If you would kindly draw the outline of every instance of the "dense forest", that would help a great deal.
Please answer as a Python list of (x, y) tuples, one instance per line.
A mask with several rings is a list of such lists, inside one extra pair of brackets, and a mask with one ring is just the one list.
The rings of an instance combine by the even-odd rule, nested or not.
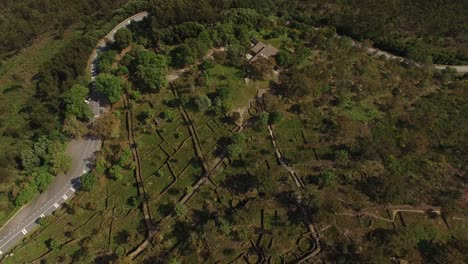
[[(0, 152), (0, 189), (1, 223), (11, 213), (47, 187), (55, 174), (66, 171), (70, 161), (63, 153), (67, 140), (90, 133), (105, 139), (104, 147), (97, 155), (95, 168), (82, 179), (83, 188), (78, 197), (52, 216), (41, 221), (38, 235), (25, 240), (11, 263), (47, 258), (62, 263), (132, 263), (129, 256), (136, 258), (135, 263), (208, 263), (229, 260), (249, 263), (263, 260), (293, 262), (317, 249), (323, 261), (341, 263), (390, 263), (394, 260), (416, 263), (466, 263), (466, 225), (460, 223), (466, 216), (466, 203), (463, 199), (467, 155), (466, 98), (467, 79), (450, 70), (438, 71), (430, 67), (431, 63), (466, 63), (465, 3), (461, 1), (448, 2), (396, 1), (264, 1), (244, 0), (110, 1), (74, 3), (31, 0), (21, 3), (10, 1), (0, 4), (7, 12), (1, 17), (0, 34), (13, 28), (28, 28), (0, 38), (5, 65), (36, 37), (50, 30), (59, 38), (67, 31), (74, 31), (68, 42), (34, 72), (26, 86), (18, 75), (8, 78), (0, 87), (5, 98), (24, 97), (24, 103), (0, 106), (0, 145), (12, 151)], [(90, 53), (98, 39), (126, 16), (145, 10), (151, 12), (148, 18), (118, 31), (110, 48), (99, 54), (95, 87), (112, 105), (110, 113), (87, 128), (90, 112), (84, 100), (92, 87), (85, 71)], [(372, 57), (346, 37), (336, 38), (336, 32), (361, 40), (370, 39), (376, 46), (427, 64), (422, 67)], [(257, 40), (276, 47), (278, 54), (251, 63), (246, 57)], [(394, 208), (415, 209), (423, 213), (417, 216), (395, 212)], [(140, 171), (147, 193), (140, 192), (134, 177)], [(146, 242), (147, 250), (133, 257), (134, 250)], [(13, 111), (19, 119), (6, 123)], [(54, 22), (42, 27), (36, 26), (49, 20)], [(143, 218), (144, 207), (152, 214)]]
[[(0, 179), (2, 183), (0, 194), (0, 222), (4, 222), (14, 210), (34, 197), (38, 192), (43, 191), (56, 173), (67, 171), (67, 159), (64, 155), (64, 150), (70, 134), (62, 130), (62, 124), (73, 123), (77, 114), (74, 108), (83, 108), (83, 100), (88, 92), (85, 71), (90, 54), (97, 40), (104, 35), (106, 31), (128, 15), (141, 10), (141, 5), (132, 3), (123, 6), (124, 1), (101, 1), (97, 3), (90, 1), (86, 2), (62, 1), (61, 2), (32, 0), (23, 2), (7, 1), (0, 4), (3, 11), (1, 16), (0, 31), (0, 59), (0, 90), (2, 94), (0, 98), (0, 146), (3, 150), (0, 154)], [(41, 57), (41, 49), (29, 55), (24, 55), (20, 52), (34, 43), (35, 38), (43, 33), (52, 34), (55, 38), (64, 38), (64, 32), (69, 32), (62, 45), (53, 50), (52, 55), (34, 68), (28, 69), (24, 72), (16, 71), (15, 65), (10, 65), (17, 58), (34, 61), (39, 59), (33, 56)], [(77, 83), (83, 84), (86, 88), (84, 93), (77, 93), (69, 90)], [(78, 114), (78, 118), (85, 122), (88, 117)], [(60, 169), (55, 168), (54, 164), (60, 164)], [(52, 149), (50, 144), (57, 145)], [(21, 57), (33, 55), (25, 59)]]
[(59, 38), (65, 30), (75, 29), (86, 30), (93, 30), (97, 24), (101, 24), (111, 16), (111, 15), (128, 0), (110, 1), (56, 1), (42, 0), (14, 1), (7, 0), (0, 3), (0, 9), (2, 10), (0, 18), (0, 59), (7, 55), (11, 56), (16, 51), (32, 44), (36, 37), (41, 34), (52, 30), (56, 31)]
[(468, 2), (461, 0), (439, 0), (435, 1), (415, 0), (407, 1), (403, 0), (391, 1), (356, 0), (316, 0), (312, 1), (293, 1), (302, 12), (291, 12), (291, 16), (304, 22), (315, 26), (330, 25), (335, 26), (338, 32), (360, 40), (368, 39), (374, 42), (377, 47), (414, 60), (425, 63), (452, 64), (466, 64), (468, 60), (468, 53), (467, 49), (468, 41), (468, 29), (466, 23), (466, 12), (468, 8)]

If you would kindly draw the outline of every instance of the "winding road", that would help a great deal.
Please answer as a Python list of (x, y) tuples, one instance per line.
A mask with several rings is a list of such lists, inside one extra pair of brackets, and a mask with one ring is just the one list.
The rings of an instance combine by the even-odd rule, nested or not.
[[(374, 48), (367, 48), (367, 52), (373, 55), (378, 56), (385, 56), (386, 59), (392, 59), (402, 61), (406, 61), (414, 64), (418, 66), (421, 66), (421, 64), (414, 62), (402, 57), (397, 56), (388, 52), (384, 51)], [(447, 68), (451, 68), (453, 69), (457, 72), (461, 74), (467, 73), (468, 71), (468, 65), (442, 65), (437, 64), (433, 65), (435, 69), (442, 70)]]
[[(5, 224), (0, 228), (0, 257), (7, 256), (7, 252), (19, 241), (29, 234), (38, 224), (38, 219), (51, 215), (54, 211), (61, 207), (64, 203), (74, 197), (76, 191), (79, 187), (79, 177), (84, 174), (90, 171), (93, 165), (94, 153), (100, 149), (102, 143), (100, 139), (91, 137), (86, 137), (78, 139), (72, 140), (67, 147), (66, 153), (72, 157), (72, 166), (68, 173), (55, 176), (53, 181), (46, 191), (35, 197), (32, 201), (25, 205)], [(113, 40), (115, 33), (120, 29), (125, 27), (133, 21), (142, 21), (148, 14), (146, 11), (132, 16), (119, 23), (112, 31), (99, 41), (90, 58), (87, 69), (90, 72), (92, 81), (97, 74), (96, 65), (98, 52), (103, 51), (106, 47), (106, 43)], [(89, 101), (89, 105), (94, 115), (91, 121), (92, 123), (104, 110), (98, 95), (93, 94)]]

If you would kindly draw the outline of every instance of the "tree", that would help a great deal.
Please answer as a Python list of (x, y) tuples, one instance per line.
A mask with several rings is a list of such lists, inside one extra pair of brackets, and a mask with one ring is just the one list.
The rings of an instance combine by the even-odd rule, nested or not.
[(91, 110), (84, 100), (89, 93), (89, 89), (86, 87), (79, 84), (76, 84), (67, 91), (62, 95), (63, 102), (65, 103), (65, 111), (66, 115), (73, 115), (82, 120), (86, 120), (92, 116)]
[(40, 170), (34, 173), (34, 184), (38, 190), (39, 192), (43, 192), (46, 188), (52, 181), (53, 179), (53, 175), (48, 172), (47, 170), (41, 169)]
[(255, 78), (257, 79), (264, 80), (272, 77), (273, 73), (273, 70), (276, 65), (276, 63), (273, 57), (268, 58), (270, 59), (263, 58), (265, 57), (261, 57), (251, 65), (252, 69), (252, 73)]
[(175, 258), (174, 258), (170, 259), (171, 260), (167, 263), (170, 264), (181, 264), (181, 262)]
[(200, 65), (202, 70), (205, 71), (206, 71), (215, 67), (216, 65), (215, 61), (212, 59), (206, 59), (204, 60), (203, 61), (201, 65)]
[(204, 57), (209, 49), (212, 48), (212, 42), (208, 32), (203, 30), (197, 38), (188, 39), (184, 42), (191, 47), (197, 59), (202, 58)]
[(102, 73), (96, 77), (96, 89), (101, 93), (106, 96), (108, 100), (112, 103), (115, 103), (120, 100), (121, 96), (123, 95), (124, 89), (124, 85), (121, 79), (110, 74)]
[(133, 90), (130, 95), (131, 99), (135, 100), (139, 100), (141, 97), (141, 92), (137, 90)]
[(85, 124), (77, 120), (76, 116), (72, 115), (68, 115), (70, 116), (67, 116), (62, 127), (63, 132), (64, 132), (72, 138), (78, 138), (82, 136), (86, 133), (87, 129)]
[[(223, 183), (224, 186), (231, 192), (235, 194), (244, 194), (251, 191), (255, 188), (258, 188), (259, 182), (258, 178), (256, 175), (252, 175), (247, 173), (241, 173), (239, 174), (231, 175), (227, 176), (225, 181)], [(244, 220), (240, 222), (249, 222), (247, 221), (249, 220), (245, 219)], [(247, 213), (249, 211), (243, 211)], [(249, 216), (245, 216), (243, 217), (247, 217)], [(239, 223), (239, 221), (235, 222)]]
[(193, 103), (195, 107), (196, 111), (201, 111), (199, 112), (205, 111), (210, 107), (212, 103), (209, 97), (205, 95), (199, 95), (193, 98)]
[(135, 196), (133, 196), (128, 200), (128, 204), (133, 208), (137, 208), (142, 204), (144, 200), (143, 196), (139, 195)]
[(160, 69), (153, 66), (149, 66), (139, 65), (137, 68), (136, 76), (138, 80), (138, 81), (142, 83), (146, 89), (153, 91), (158, 91), (163, 87), (167, 85), (167, 81), (165, 73), (165, 69)]
[(329, 186), (335, 181), (336, 177), (336, 176), (333, 172), (329, 171), (327, 171), (323, 173), (319, 176), (318, 182), (321, 188)]
[(60, 245), (58, 241), (52, 238), (51, 238), (49, 239), (45, 242), (45, 243), (47, 247), (50, 251), (54, 251), (58, 249), (59, 249)]
[(90, 173), (86, 173), (85, 175), (81, 176), (81, 180), (80, 181), (82, 190), (88, 192), (94, 189), (94, 188), (97, 183), (97, 178), (94, 174)]
[(112, 69), (112, 65), (114, 62), (117, 55), (117, 52), (114, 50), (110, 50), (106, 51), (99, 53), (97, 65), (97, 69), (99, 72), (100, 73), (110, 73)]
[(28, 184), (20, 190), (15, 199), (14, 204), (16, 206), (21, 206), (32, 200), (37, 193), (37, 189), (32, 184)]
[(246, 137), (245, 134), (241, 133), (234, 133), (231, 138), (232, 143), (235, 144), (242, 144), (246, 141)]
[(269, 112), (268, 123), (268, 124), (273, 125), (279, 123), (281, 121), (282, 117), (281, 113), (277, 112), (278, 111), (274, 111), (270, 113)]
[(112, 72), (114, 73), (114, 74), (118, 76), (125, 76), (129, 74), (129, 71), (127, 67), (125, 66), (120, 66)]
[(117, 31), (114, 36), (115, 45), (120, 49), (123, 49), (129, 46), (133, 41), (133, 34), (130, 30), (126, 28), (122, 28)]
[(109, 172), (112, 177), (116, 180), (121, 180), (123, 177), (123, 173), (122, 175), (123, 168), (118, 165), (114, 165), (110, 168)]
[(103, 157), (99, 157), (96, 161), (96, 165), (95, 170), (98, 175), (103, 175), (105, 172), (107, 167), (107, 163), (105, 158)]
[(258, 129), (264, 128), (268, 123), (269, 121), (269, 113), (265, 112), (262, 112), (257, 118), (255, 123), (255, 127)]
[(48, 220), (48, 218), (46, 217), (41, 217), (37, 219), (36, 223), (42, 226), (45, 226), (47, 224)]
[(240, 45), (236, 44), (234, 44), (227, 47), (227, 58), (230, 64), (236, 67), (240, 67), (244, 62), (245, 60), (244, 56), (245, 52), (245, 48)]
[(174, 210), (176, 214), (177, 217), (184, 217), (186, 215), (187, 211), (187, 209), (185, 205), (181, 203), (177, 203), (175, 206)]
[(166, 74), (168, 63), (166, 57), (162, 55), (159, 55), (154, 52), (143, 49), (145, 48), (138, 47), (135, 51), (135, 56), (131, 63), (130, 67), (132, 71), (134, 79), (138, 82), (146, 89), (152, 91), (159, 91), (163, 86), (167, 85)]
[(104, 139), (115, 138), (119, 136), (121, 131), (120, 130), (120, 119), (116, 118), (115, 115), (111, 114), (105, 114), (98, 119), (94, 122), (93, 131), (92, 131), (95, 135)]
[(336, 152), (335, 153), (335, 160), (339, 165), (344, 166), (348, 164), (349, 160), (349, 155), (348, 151), (344, 150), (340, 150)]
[(31, 171), (35, 169), (36, 167), (40, 165), (41, 161), (39, 156), (31, 149), (25, 149), (27, 150), (23, 150), (20, 155), (21, 163), (23, 170), (27, 171)]
[(122, 152), (118, 162), (120, 167), (124, 168), (129, 166), (130, 163), (131, 165), (132, 159), (132, 153), (130, 148), (124, 148)]
[(185, 66), (186, 65), (194, 64), (196, 61), (196, 51), (194, 51), (192, 47), (185, 43), (178, 46), (170, 52), (171, 59), (171, 63), (174, 67), (181, 68)]
[(238, 157), (241, 154), (242, 150), (241, 146), (239, 144), (233, 143), (231, 144), (229, 144), (226, 149), (227, 151), (227, 155), (232, 158), (234, 157)]
[(71, 167), (72, 162), (72, 158), (62, 151), (53, 154), (53, 158), (51, 162), (52, 167), (51, 169), (52, 173), (57, 174), (62, 173), (66, 173)]
[(231, 90), (226, 86), (221, 86), (223, 87), (218, 87), (216, 90), (216, 92), (219, 98), (223, 101), (227, 100), (231, 94)]
[(292, 65), (292, 56), (290, 52), (289, 51), (281, 50), (275, 56), (277, 64), (282, 67), (288, 67)]

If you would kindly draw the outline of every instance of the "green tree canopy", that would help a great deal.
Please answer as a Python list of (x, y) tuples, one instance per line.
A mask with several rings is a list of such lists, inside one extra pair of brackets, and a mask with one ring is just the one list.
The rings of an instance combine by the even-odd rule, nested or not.
[(134, 75), (135, 80), (142, 85), (146, 89), (153, 91), (159, 91), (163, 87), (167, 85), (166, 73), (168, 64), (166, 57), (162, 55), (159, 55), (151, 51), (148, 51), (142, 48), (138, 48), (135, 53), (135, 57), (131, 64)]
[(164, 70), (152, 66), (148, 66), (140, 65), (137, 68), (136, 76), (139, 81), (146, 87), (144, 88), (154, 91), (158, 91), (163, 87), (167, 85), (167, 81)]
[(279, 123), (281, 121), (282, 117), (281, 113), (276, 111), (272, 111), (274, 112), (269, 113), (269, 117), (268, 122), (271, 126), (272, 125)]
[(40, 192), (41, 192), (45, 191), (46, 187), (51, 183), (53, 179), (53, 175), (48, 172), (47, 170), (41, 169), (34, 173), (34, 184)]
[(76, 84), (67, 91), (62, 95), (63, 101), (65, 104), (65, 115), (74, 115), (79, 119), (84, 120), (88, 119), (92, 114), (90, 109), (84, 100), (89, 93), (89, 89), (81, 84)]
[(313, 88), (308, 76), (303, 72), (296, 69), (293, 69), (288, 72), (281, 74), (279, 79), (281, 84), (279, 88), (281, 93), (286, 96), (295, 98), (304, 96), (310, 94)]
[(227, 155), (230, 157), (236, 157), (240, 155), (242, 151), (242, 149), (240, 145), (236, 143), (231, 143), (233, 144), (229, 144), (226, 149), (227, 151)]
[(84, 174), (86, 175), (81, 176), (81, 187), (83, 191), (90, 191), (94, 188), (97, 183), (97, 178), (94, 174), (90, 173)]
[(48, 249), (52, 251), (59, 249), (60, 245), (58, 241), (52, 238), (51, 238), (49, 239), (48, 239), (45, 243)]
[(212, 103), (209, 97), (205, 95), (199, 95), (193, 98), (193, 103), (197, 111), (205, 111), (210, 107)]
[(130, 30), (126, 28), (121, 28), (123, 29), (118, 30), (114, 36), (114, 40), (116, 41), (114, 43), (118, 49), (123, 49), (129, 46), (133, 41), (133, 34)]
[(113, 64), (118, 53), (114, 50), (110, 50), (102, 52), (99, 53), (97, 67), (99, 72), (102, 73), (110, 73), (112, 68), (112, 64)]
[(123, 168), (121, 166), (117, 165), (113, 165), (110, 169), (109, 172), (114, 179), (117, 180), (121, 180), (123, 177)]
[(14, 202), (15, 206), (21, 206), (25, 204), (31, 200), (37, 193), (38, 192), (36, 188), (31, 184), (28, 185), (20, 190), (16, 197), (15, 201)]
[(63, 132), (64, 132), (68, 135), (73, 138), (78, 138), (84, 135), (85, 134), (87, 129), (85, 124), (77, 120), (76, 116), (72, 115), (68, 116), (67, 116), (62, 127)]
[(104, 73), (97, 75), (96, 82), (96, 89), (101, 93), (106, 96), (111, 103), (115, 103), (120, 100), (121, 96), (123, 95), (124, 89), (124, 85), (121, 79), (110, 74)]
[(181, 44), (174, 49), (170, 52), (171, 60), (171, 64), (175, 67), (181, 68), (182, 67), (186, 65), (193, 64), (196, 62), (196, 51), (191, 47), (187, 44)]

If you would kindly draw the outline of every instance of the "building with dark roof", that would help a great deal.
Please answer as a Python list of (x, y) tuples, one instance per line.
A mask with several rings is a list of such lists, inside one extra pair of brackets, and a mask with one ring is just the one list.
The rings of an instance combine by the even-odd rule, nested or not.
[(250, 63), (254, 63), (256, 61), (261, 57), (263, 57), (267, 59), (271, 56), (277, 55), (276, 54), (280, 51), (278, 49), (273, 46), (269, 44), (265, 44), (261, 42), (256, 42), (252, 47), (247, 57)]

